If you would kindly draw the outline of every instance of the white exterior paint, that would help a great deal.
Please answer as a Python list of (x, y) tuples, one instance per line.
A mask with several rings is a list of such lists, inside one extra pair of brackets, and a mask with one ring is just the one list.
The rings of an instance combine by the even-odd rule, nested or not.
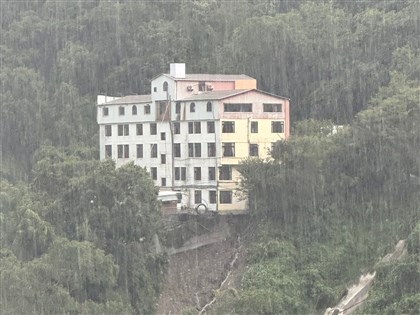
[[(176, 79), (185, 77), (185, 64), (171, 66), (171, 75), (163, 74), (153, 79), (151, 83), (151, 95), (148, 99), (143, 96), (138, 96), (139, 102), (136, 102), (136, 95), (125, 98), (98, 96), (98, 108), (97, 120), (99, 125), (100, 147), (100, 159), (106, 159), (106, 153), (105, 146), (112, 146), (111, 158), (115, 160), (117, 167), (131, 161), (140, 166), (144, 167), (152, 174), (152, 168), (156, 168), (155, 184), (163, 190), (175, 190), (183, 192), (183, 203), (194, 209), (197, 204), (204, 203), (211, 210), (217, 211), (235, 209), (244, 211), (247, 207), (247, 201), (239, 199), (236, 194), (232, 193), (232, 204), (218, 204), (220, 190), (226, 190), (231, 191), (240, 180), (239, 174), (234, 167), (231, 180), (219, 180), (219, 169), (226, 158), (222, 157), (222, 133), (221, 121), (226, 119), (223, 109), (224, 102), (244, 102), (248, 101), (248, 94), (231, 96), (213, 99), (205, 99), (204, 92), (197, 92), (200, 81), (195, 82)], [(278, 101), (280, 98), (254, 91), (249, 95), (253, 95), (252, 101), (259, 110), (255, 113), (234, 113), (235, 119), (249, 120), (262, 115), (259, 109), (264, 101)], [(220, 86), (220, 91), (229, 91), (234, 82), (224, 80), (212, 84), (216, 87)], [(189, 145), (194, 147), (196, 144), (201, 146), (201, 157), (189, 156)], [(129, 149), (129, 157), (118, 157), (118, 146), (127, 145)], [(118, 135), (119, 125), (128, 125), (128, 135)], [(169, 104), (167, 115), (160, 115), (161, 102)], [(208, 143), (214, 143), (216, 151), (213, 156), (209, 156)], [(137, 145), (143, 145), (143, 157), (137, 157)], [(157, 145), (157, 157), (151, 157), (152, 145)], [(216, 203), (210, 203), (210, 192), (216, 192)], [(180, 145), (180, 156), (175, 156), (174, 145)], [(214, 132), (208, 132), (208, 122), (214, 123)], [(181, 168), (185, 168), (185, 178), (175, 178), (177, 174), (179, 168), (179, 176), (183, 175)], [(209, 178), (209, 168), (214, 168), (215, 178)], [(195, 178), (197, 167), (202, 171), (200, 179)], [(143, 134), (137, 135), (137, 127), (141, 123)], [(151, 124), (156, 124), (156, 134), (151, 134)], [(201, 200), (195, 200), (196, 191), (201, 191)], [(175, 134), (175, 128), (174, 124), (179, 124), (180, 130), (179, 134)], [(105, 128), (111, 128), (111, 135), (106, 137)], [(132, 109), (135, 104), (137, 108), (137, 114), (133, 116)], [(194, 91), (186, 90), (189, 85), (196, 87)], [(145, 114), (145, 106), (150, 107), (150, 113)], [(104, 117), (103, 108), (108, 108), (108, 114)], [(166, 162), (162, 163), (161, 155), (165, 155)], [(211, 110), (208, 111), (207, 102), (211, 102)], [(197, 133), (196, 127), (199, 123), (201, 132)], [(124, 108), (124, 115), (120, 114), (119, 108)], [(195, 104), (194, 111), (191, 111), (191, 103)], [(189, 124), (194, 126), (191, 134)], [(249, 134), (243, 135), (244, 139), (249, 138)], [(230, 135), (223, 134), (225, 140)], [(164, 84), (168, 86), (164, 92)], [(165, 139), (161, 139), (163, 132)], [(162, 179), (167, 182), (163, 185)]]

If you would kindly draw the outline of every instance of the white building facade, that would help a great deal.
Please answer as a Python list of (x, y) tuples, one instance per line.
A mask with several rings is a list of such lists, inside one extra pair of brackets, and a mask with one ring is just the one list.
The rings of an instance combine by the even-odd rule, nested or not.
[(146, 168), (157, 186), (162, 190), (175, 190), (183, 193), (183, 203), (191, 209), (203, 203), (209, 210), (224, 213), (243, 211), (247, 211), (247, 202), (236, 193), (239, 175), (235, 168), (241, 160), (250, 156), (266, 157), (271, 146), (275, 141), (287, 138), (289, 134), (289, 99), (256, 90), (256, 80), (245, 75), (185, 74), (185, 64), (170, 64), (170, 74), (162, 74), (154, 78), (151, 83), (151, 95), (132, 95), (119, 98), (99, 95), (97, 102), (97, 119), (100, 131), (100, 159), (113, 158), (118, 166), (131, 162)]

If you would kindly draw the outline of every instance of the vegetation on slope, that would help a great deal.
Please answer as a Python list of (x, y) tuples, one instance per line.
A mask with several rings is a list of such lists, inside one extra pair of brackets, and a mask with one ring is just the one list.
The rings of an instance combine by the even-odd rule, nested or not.
[[(420, 70), (419, 1), (259, 1), (245, 0), (240, 2), (215, 0), (171, 2), (141, 1), (29, 1), (1, 1), (0, 6), (2, 40), (0, 45), (1, 111), (0, 123), (1, 159), (1, 307), (8, 313), (151, 313), (157, 298), (165, 257), (154, 253), (147, 245), (159, 229), (160, 220), (155, 198), (155, 189), (145, 171), (130, 164), (117, 170), (111, 162), (98, 162), (96, 149), (98, 138), (95, 116), (96, 94), (121, 95), (150, 93), (150, 79), (159, 73), (168, 71), (169, 62), (186, 62), (189, 73), (244, 73), (256, 78), (261, 89), (292, 98), (292, 122), (308, 120), (295, 126), (290, 142), (279, 142), (273, 153), (274, 161), (249, 160), (242, 165), (244, 192), (250, 195), (252, 214), (261, 222), (258, 236), (249, 250), (250, 266), (239, 292), (221, 297), (227, 301), (214, 310), (236, 313), (296, 313), (320, 311), (338, 299), (348, 281), (367, 268), (400, 238), (405, 238), (419, 218), (419, 86)], [(405, 281), (393, 286), (388, 277), (403, 279), (407, 273), (414, 276), (412, 262), (407, 265), (382, 267), (370, 311), (385, 312), (401, 307), (408, 312), (416, 307), (416, 288)], [(346, 125), (334, 135), (337, 123)]]

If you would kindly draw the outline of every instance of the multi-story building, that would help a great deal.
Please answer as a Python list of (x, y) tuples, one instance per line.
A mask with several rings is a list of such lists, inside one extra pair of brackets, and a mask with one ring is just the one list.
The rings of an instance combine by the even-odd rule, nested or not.
[(289, 99), (258, 90), (256, 80), (245, 75), (203, 74), (186, 74), (185, 64), (170, 64), (170, 73), (157, 76), (151, 80), (151, 95), (133, 95), (122, 97), (112, 97), (99, 95), (97, 105), (98, 111), (97, 118), (100, 130), (100, 158), (113, 158), (118, 166), (131, 161), (138, 165), (146, 167), (155, 183), (162, 189), (182, 191), (186, 206), (193, 208), (202, 203), (206, 205), (208, 209), (222, 213), (247, 210), (247, 201), (236, 193), (238, 183), (240, 179), (237, 167), (241, 160), (250, 157), (268, 158), (273, 143), (289, 136), (290, 125), (289, 112)]

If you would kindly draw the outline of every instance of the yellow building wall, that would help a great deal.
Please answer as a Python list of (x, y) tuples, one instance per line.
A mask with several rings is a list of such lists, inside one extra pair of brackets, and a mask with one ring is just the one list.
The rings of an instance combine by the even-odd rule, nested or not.
[[(264, 159), (270, 156), (269, 153), (271, 149), (272, 143), (285, 138), (285, 133), (271, 133), (271, 121), (285, 121), (281, 119), (250, 119), (226, 119), (221, 121), (231, 121), (235, 122), (235, 133), (221, 133), (221, 143), (230, 142), (235, 143), (235, 157), (221, 157), (221, 165), (238, 165), (240, 161), (249, 157), (249, 144), (259, 144), (259, 157)], [(240, 174), (234, 166), (233, 168), (231, 181), (218, 181), (218, 190), (229, 190), (233, 191), (233, 200), (232, 204), (222, 204), (218, 203), (218, 211), (223, 212), (248, 210), (248, 204), (247, 200), (241, 200), (236, 191), (240, 181)], [(251, 122), (256, 121), (258, 122), (258, 133), (251, 133)]]

